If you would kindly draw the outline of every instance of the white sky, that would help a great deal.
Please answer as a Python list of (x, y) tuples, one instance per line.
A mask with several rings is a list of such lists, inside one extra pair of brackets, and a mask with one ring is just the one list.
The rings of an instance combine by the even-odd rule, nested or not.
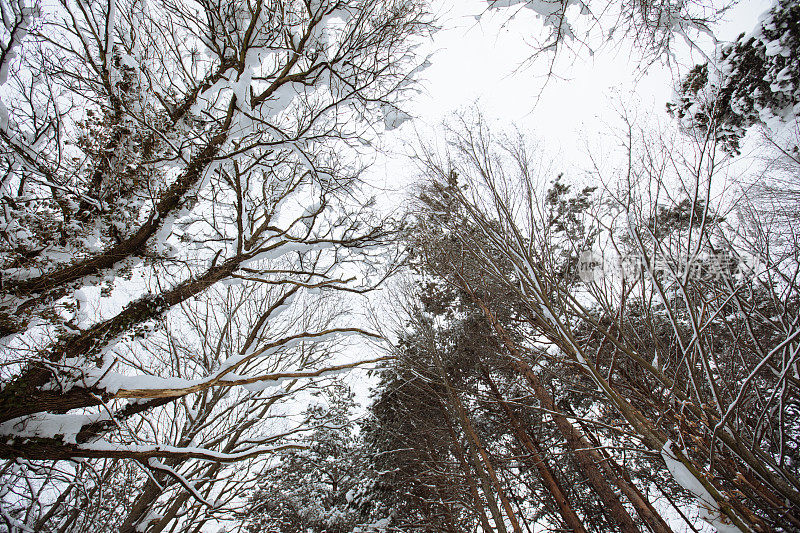
[[(551, 78), (542, 91), (546, 63), (519, 68), (533, 51), (524, 41), (543, 29), (531, 10), (495, 10), (477, 20), (475, 16), (486, 11), (487, 0), (432, 0), (441, 30), (433, 36), (431, 64), (422, 74), (424, 92), (404, 106), (416, 119), (389, 133), (383, 139), (392, 154), (378, 159), (370, 172), (370, 181), (393, 193), (390, 202), (397, 202), (396, 191), (413, 182), (415, 169), (403, 155), (406, 144), (415, 140), (417, 133), (430, 134), (452, 113), (477, 105), (487, 119), (497, 122), (500, 127), (516, 125), (539, 141), (544, 149), (564, 164), (556, 163), (556, 169), (575, 168), (574, 163), (585, 164), (585, 140), (602, 139), (602, 134), (615, 120), (614, 104), (634, 102), (639, 113), (661, 121), (670, 120), (665, 111), (675, 79), (693, 65), (705, 61), (700, 53), (693, 52), (682, 42), (676, 42), (675, 49), (680, 65), (653, 64), (644, 75), (635, 73), (638, 65), (636, 55), (623, 45), (607, 46), (591, 56), (584, 49), (576, 58), (562, 55), (555, 68), (561, 79)], [(732, 40), (742, 32), (749, 32), (755, 27), (758, 16), (772, 5), (770, 0), (745, 0), (726, 14), (726, 22), (714, 31), (720, 40)], [(713, 52), (713, 44), (707, 38), (703, 46), (708, 53)], [(513, 20), (507, 21), (508, 13), (519, 12)]]

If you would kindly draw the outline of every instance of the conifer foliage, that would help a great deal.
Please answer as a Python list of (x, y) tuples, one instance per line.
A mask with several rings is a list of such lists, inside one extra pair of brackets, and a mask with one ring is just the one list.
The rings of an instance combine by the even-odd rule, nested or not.
[(797, 81), (800, 77), (800, 6), (796, 1), (787, 0), (778, 2), (761, 17), (753, 31), (747, 34), (743, 33), (734, 42), (722, 44), (714, 62), (697, 65), (681, 80), (673, 100), (667, 108), (685, 128), (699, 135), (712, 134), (730, 151), (739, 151), (741, 139), (748, 128), (756, 124), (790, 122), (800, 114), (800, 86)]
[(245, 512), (245, 530), (254, 533), (264, 531), (283, 533), (305, 532), (326, 533), (374, 532), (379, 527), (372, 518), (383, 509), (369, 500), (372, 475), (367, 450), (353, 431), (354, 402), (352, 393), (341, 381), (325, 387), (321, 395), (326, 402), (308, 407), (305, 414), (313, 429), (300, 442), (307, 443), (307, 448), (289, 452), (279, 457), (275, 466), (266, 471), (259, 481), (258, 487), (250, 496), (250, 503)]

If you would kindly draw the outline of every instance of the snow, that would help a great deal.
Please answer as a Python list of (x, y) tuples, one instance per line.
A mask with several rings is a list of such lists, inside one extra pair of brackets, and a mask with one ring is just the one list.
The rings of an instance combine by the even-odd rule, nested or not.
[[(277, 379), (267, 379), (241, 385), (241, 387), (249, 392), (256, 393), (277, 388), (283, 388), (287, 383), (291, 382), (295, 378), (279, 378)], [(236, 378), (230, 376), (226, 376), (226, 381), (234, 381)]]
[(679, 461), (672, 450), (673, 442), (669, 439), (664, 445), (661, 451), (662, 457), (668, 469), (677, 483), (695, 497), (700, 511), (701, 517), (717, 529), (718, 533), (747, 533), (734, 526), (721, 511), (719, 505), (702, 484), (683, 463)]
[(320, 251), (334, 247), (334, 244), (330, 242), (319, 242), (313, 243), (289, 241), (285, 241), (275, 245), (269, 246), (265, 251), (259, 252), (251, 258), (241, 263), (240, 268), (255, 267), (265, 261), (272, 261), (286, 254), (296, 252), (307, 252)]
[(120, 62), (121, 66), (131, 69), (138, 70), (140, 66), (137, 59), (131, 55), (124, 52), (120, 54)]
[(565, 12), (573, 6), (579, 6), (581, 14), (587, 14), (587, 9), (584, 3), (574, 0), (568, 0), (564, 1), (558, 0), (549, 1), (545, 0), (488, 0), (491, 9), (507, 8), (523, 4), (523, 8), (527, 9), (535, 13), (540, 19), (545, 26), (550, 28), (551, 33), (551, 37), (564, 40), (569, 40), (574, 38), (572, 27), (566, 20)]
[(120, 390), (149, 390), (172, 389), (183, 389), (202, 384), (206, 380), (200, 379), (188, 379), (176, 377), (164, 377), (152, 375), (145, 375), (129, 376), (114, 372), (108, 372), (96, 385), (110, 393), (116, 393)]
[[(226, 359), (215, 372), (204, 377), (192, 379), (177, 377), (165, 377), (153, 375), (139, 375), (131, 376), (108, 371), (113, 361), (108, 362), (103, 368), (86, 371), (85, 381), (112, 394), (118, 394), (122, 391), (148, 391), (171, 390), (179, 391), (195, 387), (213, 386), (216, 382), (219, 386), (230, 385), (239, 380), (254, 380), (253, 383), (242, 385), (244, 389), (253, 392), (259, 392), (275, 386), (281, 386), (288, 379), (279, 375), (254, 373), (249, 375), (240, 375), (233, 372), (255, 358), (267, 358), (278, 351), (290, 349), (306, 341), (321, 343), (351, 335), (357, 335), (361, 332), (354, 330), (332, 330), (327, 332), (302, 334), (276, 341), (265, 347), (252, 346), (249, 350)], [(336, 369), (320, 373), (316, 378), (332, 377), (346, 371), (348, 369)], [(310, 369), (305, 369), (304, 372), (315, 372)]]
[(9, 113), (7, 108), (0, 98), (0, 130), (4, 131), (8, 130), (9, 117)]
[(111, 420), (106, 411), (99, 414), (86, 415), (66, 414), (50, 414), (42, 413), (13, 419), (0, 424), (0, 437), (26, 438), (54, 438), (60, 435), (63, 442), (75, 444), (77, 435), (85, 425), (100, 421)]
[(252, 112), (251, 103), (251, 89), (254, 70), (260, 65), (260, 57), (257, 49), (249, 51), (245, 59), (245, 64), (242, 71), (238, 76), (236, 81), (230, 83), (230, 88), (235, 98), (238, 111), (235, 118), (236, 122), (232, 125), (231, 130), (235, 136), (245, 136), (253, 130), (253, 119), (249, 116)]
[[(18, 3), (11, 2), (9, 7), (13, 13), (14, 17), (4, 20), (6, 29), (10, 34), (9, 42), (2, 47), (7, 51), (4, 58), (5, 60), (0, 66), (0, 87), (7, 82), (8, 70), (10, 63), (18, 54), (18, 48), (27, 35), (31, 20), (39, 13), (35, 7), (23, 7), (21, 10), (17, 11)], [(4, 9), (4, 15), (6, 14)]]
[[(112, 55), (113, 51), (116, 20), (116, 10), (117, 12), (116, 0), (110, 0), (108, 3), (108, 10), (106, 22), (106, 33), (105, 52), (110, 56)], [(108, 68), (112, 69), (112, 62), (108, 61)]]
[(410, 115), (396, 107), (384, 104), (382, 107), (385, 128), (390, 131), (396, 129), (406, 122), (412, 119)]
[(149, 467), (167, 472), (174, 477), (179, 480), (182, 485), (192, 494), (192, 496), (205, 505), (212, 509), (218, 508), (217, 502), (211, 502), (206, 500), (197, 490), (193, 483), (188, 480), (174, 469), (166, 465), (154, 458), (150, 458), (148, 461)]
[(777, 56), (782, 53), (783, 47), (782, 43), (778, 40), (774, 40), (769, 42), (765, 43), (766, 48), (765, 53), (767, 57)]
[(147, 514), (136, 526), (135, 531), (140, 532), (145, 532), (151, 523), (157, 520), (159, 520), (164, 517), (153, 510), (150, 510)]
[[(24, 7), (17, 9), (23, 5), (12, 2), (6, 7), (13, 13), (8, 13), (5, 8), (3, 11), (5, 28), (9, 33), (9, 41), (3, 44), (2, 48), (4, 52), (4, 59), (0, 66), (0, 90), (7, 81), (9, 68), (11, 63), (18, 54), (18, 50), (28, 33), (29, 27), (33, 17), (38, 16), (38, 8), (35, 4), (33, 7)], [(9, 123), (9, 113), (5, 104), (2, 100), (2, 93), (0, 93), (0, 130), (4, 131), (8, 131)], [(7, 16), (13, 14), (13, 17)]]
[(271, 453), (282, 450), (283, 446), (256, 446), (240, 452), (226, 453), (199, 447), (185, 447), (166, 445), (128, 445), (100, 440), (79, 445), (79, 450), (92, 451), (125, 453), (138, 454), (147, 454), (167, 456), (173, 454), (189, 454), (196, 455), (198, 459), (212, 462), (219, 461), (234, 461), (258, 454)]
[(388, 530), (391, 522), (391, 518), (387, 517), (376, 521), (366, 526), (362, 531), (366, 533), (382, 533)]
[[(85, 329), (90, 320), (89, 311), (90, 299), (89, 292), (97, 292), (96, 297), (99, 298), (100, 288), (96, 286), (92, 287), (84, 287), (76, 290), (74, 294), (76, 310), (73, 320), (76, 326), (80, 329)], [(91, 289), (96, 289), (96, 291), (91, 291)]]
[(322, 47), (322, 52), (327, 60), (329, 60), (335, 57), (342, 36), (346, 34), (349, 22), (352, 20), (352, 14), (346, 10), (337, 8), (324, 15), (316, 27), (315, 32), (318, 41)]

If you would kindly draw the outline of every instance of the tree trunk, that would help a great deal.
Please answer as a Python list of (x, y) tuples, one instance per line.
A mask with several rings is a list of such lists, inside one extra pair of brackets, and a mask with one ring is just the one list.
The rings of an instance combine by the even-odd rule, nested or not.
[(508, 418), (510, 424), (517, 439), (529, 452), (545, 488), (550, 492), (557, 504), (565, 524), (575, 533), (587, 533), (583, 523), (570, 504), (565, 493), (560, 484), (546, 462), (539, 445), (534, 441), (533, 437), (524, 431), (521, 424), (501, 395), (494, 381), (488, 372), (484, 371), (484, 377), (492, 392)]
[[(524, 376), (542, 406), (549, 411), (556, 425), (574, 456), (585, 477), (601, 500), (605, 508), (622, 533), (641, 533), (639, 529), (600, 469), (597, 465), (604, 460), (584, 436), (558, 409), (553, 398), (530, 367), (523, 360), (520, 353), (509, 340), (508, 336), (485, 305), (477, 300), (488, 320), (511, 355), (508, 359), (512, 366)], [(467, 286), (463, 288), (473, 295)]]
[(593, 435), (584, 428), (584, 432), (591, 440), (595, 451), (601, 455), (602, 459), (599, 463), (606, 474), (620, 489), (632, 504), (636, 510), (638, 515), (653, 533), (673, 533), (671, 529), (658, 512), (649, 501), (633, 483), (623, 475), (623, 468), (608, 454), (600, 447), (600, 442), (595, 439)]
[(475, 507), (477, 515), (483, 529), (487, 533), (491, 533), (493, 529), (490, 524), (483, 505), (477, 485), (472, 475), (472, 471), (469, 467), (469, 464), (465, 458), (464, 451), (459, 442), (456, 434), (445, 412), (444, 418), (446, 422), (454, 445), (455, 455), (459, 462), (464, 473), (466, 482), (469, 488)]
[[(247, 256), (237, 256), (219, 265), (210, 268), (200, 277), (188, 280), (159, 296), (145, 296), (133, 302), (117, 315), (92, 327), (78, 335), (65, 338), (48, 351), (43, 357), (48, 363), (55, 363), (72, 358), (86, 360), (99, 352), (112, 341), (138, 324), (157, 318), (172, 307), (204, 291), (218, 281), (230, 275)], [(110, 398), (104, 390), (76, 386), (66, 392), (40, 389), (53, 378), (53, 371), (45, 364), (32, 364), (12, 380), (0, 393), (0, 423), (17, 417), (29, 415), (42, 411), (65, 412), (72, 409), (97, 405)]]
[[(500, 483), (489, 456), (471, 422), (457, 393), (453, 388), (444, 370), (439, 354), (434, 356), (440, 374), (452, 403), (457, 413), (459, 421), (464, 432), (468, 437), (467, 441), (470, 446), (482, 459), (491, 482), (494, 486), (506, 514), (514, 529), (515, 533), (522, 533), (517, 519)], [(505, 526), (502, 520), (495, 516), (495, 520), (501, 533), (505, 533)], [(487, 500), (491, 501), (488, 492)]]

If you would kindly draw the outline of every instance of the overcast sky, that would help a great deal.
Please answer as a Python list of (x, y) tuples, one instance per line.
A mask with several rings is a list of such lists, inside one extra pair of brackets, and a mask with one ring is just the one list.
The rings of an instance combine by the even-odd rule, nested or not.
[[(678, 62), (653, 64), (644, 74), (636, 71), (639, 64), (636, 54), (623, 44), (603, 47), (592, 55), (585, 49), (573, 56), (563, 54), (556, 65), (557, 78), (551, 77), (544, 86), (547, 59), (520, 69), (533, 50), (523, 39), (533, 39), (543, 28), (530, 10), (495, 10), (478, 19), (488, 5), (486, 0), (434, 0), (433, 4), (441, 30), (436, 33), (430, 46), (431, 64), (422, 74), (424, 91), (404, 106), (416, 118), (384, 136), (385, 145), (391, 153), (379, 159), (371, 170), (371, 181), (393, 191), (401, 189), (413, 180), (413, 169), (402, 155), (405, 145), (416, 138), (417, 132), (431, 134), (450, 114), (477, 104), (485, 116), (503, 126), (515, 125), (534, 136), (542, 147), (565, 166), (574, 167), (583, 163), (586, 142), (602, 139), (602, 135), (616, 119), (614, 107), (623, 101), (651, 119), (668, 120), (665, 110), (675, 79), (694, 64), (704, 61), (703, 56), (682, 42), (676, 42), (675, 51)], [(770, 6), (770, 0), (745, 0), (727, 13), (725, 22), (715, 30), (720, 40), (732, 40), (740, 33), (754, 29), (758, 16)], [(713, 44), (708, 39), (700, 41), (708, 54), (713, 50)], [(507, 15), (517, 12), (510, 22)]]

